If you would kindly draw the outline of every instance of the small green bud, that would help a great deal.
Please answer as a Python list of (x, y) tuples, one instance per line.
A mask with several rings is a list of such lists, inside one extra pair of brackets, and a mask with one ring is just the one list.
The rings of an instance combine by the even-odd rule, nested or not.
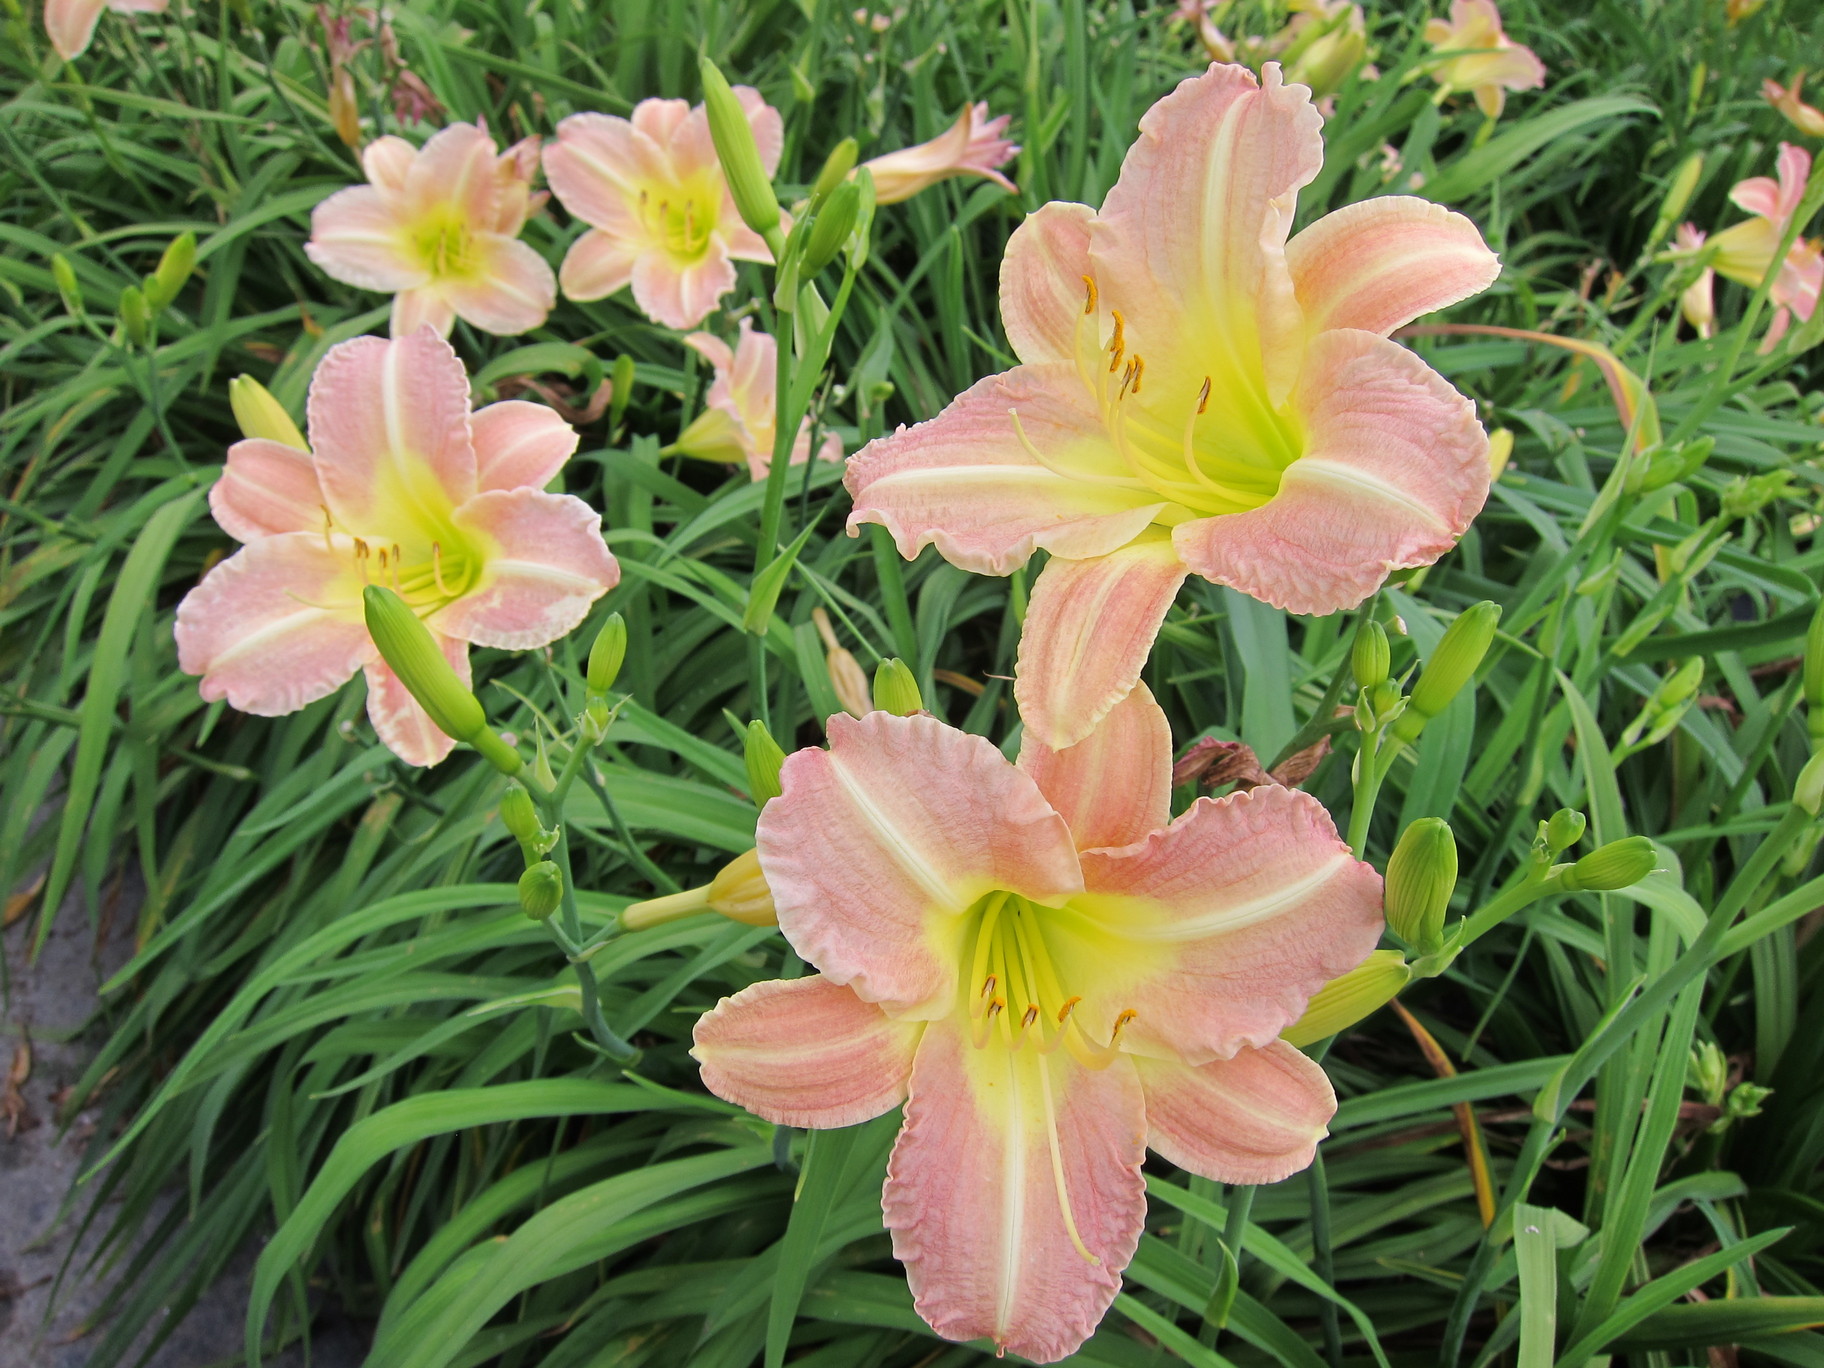
[(1687, 480), (1703, 467), (1713, 452), (1715, 445), (1714, 438), (1705, 435), (1676, 447), (1656, 452), (1650, 460), (1642, 480), (1642, 489), (1654, 491), (1673, 483)]
[(699, 63), (707, 119), (712, 139), (738, 212), (748, 227), (764, 238), (776, 234), (780, 221), (779, 205), (763, 165), (751, 124), (737, 96), (717, 66), (705, 56)]
[(1385, 878), (1385, 906), (1387, 923), (1395, 934), (1422, 954), (1436, 953), (1443, 945), (1443, 926), (1458, 874), (1458, 851), (1449, 825), (1439, 818), (1422, 818), (1411, 823), (1403, 832), (1388, 863)]
[(1632, 836), (1611, 842), (1584, 856), (1573, 864), (1559, 871), (1561, 886), (1567, 891), (1612, 891), (1633, 885), (1653, 871), (1659, 859), (1651, 840), (1644, 836)]
[(1795, 784), (1793, 802), (1815, 819), (1824, 807), (1824, 749), (1813, 754), (1801, 771)]
[(1372, 689), (1388, 680), (1390, 667), (1390, 648), (1386, 631), (1378, 621), (1370, 620), (1362, 625), (1354, 640), (1351, 659), (1353, 676), (1358, 686), (1364, 689)]
[(1486, 600), (1463, 611), (1447, 629), (1412, 690), (1406, 710), (1394, 724), (1393, 733), (1402, 740), (1412, 742), (1430, 720), (1439, 714), (1472, 679), (1492, 642), (1502, 612), (1499, 605)]
[(808, 280), (827, 267), (847, 243), (856, 223), (860, 197), (859, 191), (853, 183), (844, 182), (832, 193), (812, 224), (803, 254), (803, 275)]
[(523, 872), (518, 882), (518, 893), (521, 907), (526, 916), (536, 921), (544, 921), (552, 915), (561, 904), (563, 892), (563, 879), (557, 865), (547, 860), (532, 865)]
[(1744, 1081), (1731, 1090), (1725, 1104), (1723, 1122), (1760, 1116), (1762, 1112), (1762, 1105), (1774, 1090), (1764, 1086)]
[(1581, 840), (1587, 825), (1587, 820), (1580, 811), (1566, 808), (1557, 811), (1543, 825), (1543, 839), (1553, 856), (1574, 845)]
[(74, 316), (82, 315), (84, 308), (83, 296), (78, 279), (68, 259), (60, 253), (51, 258), (51, 268), (54, 280), (67, 312)]
[(616, 358), (611, 368), (610, 376), (611, 382), (609, 420), (610, 432), (618, 431), (630, 402), (636, 381), (635, 362), (629, 354), (621, 353)]
[(1291, 1045), (1302, 1047), (1324, 1039), (1352, 1026), (1392, 1000), (1410, 980), (1411, 974), (1399, 950), (1383, 949), (1377, 950), (1353, 970), (1325, 984), (1310, 999), (1303, 1015), (1281, 1035)]
[(1824, 745), (1824, 600), (1821, 600), (1809, 624), (1803, 658), (1802, 685), (1807, 711), (1808, 733), (1814, 748)]
[(260, 382), (248, 375), (239, 375), (229, 383), (230, 405), (237, 424), (246, 438), (271, 440), (301, 451), (309, 451), (306, 440), (284, 407)]
[(1727, 1060), (1720, 1048), (1712, 1041), (1705, 1040), (1693, 1045), (1687, 1063), (1687, 1084), (1705, 1102), (1711, 1105), (1720, 1105), (1727, 1090), (1728, 1070)]
[(745, 737), (744, 758), (750, 794), (757, 805), (762, 808), (772, 799), (782, 795), (780, 772), (786, 755), (761, 720), (753, 720), (748, 726)]
[(832, 193), (837, 186), (845, 182), (856, 164), (858, 153), (858, 144), (851, 135), (838, 143), (828, 156), (812, 188), (810, 200), (814, 206)]
[(149, 310), (155, 314), (167, 307), (175, 298), (194, 270), (197, 257), (195, 235), (187, 231), (174, 239), (164, 252), (157, 268), (147, 280), (144, 293)]
[(609, 616), (596, 636), (588, 657), (586, 677), (586, 686), (589, 693), (599, 695), (605, 694), (614, 686), (624, 661), (627, 644), (627, 628), (621, 613), (615, 612)]
[(1686, 211), (1701, 179), (1704, 163), (1703, 154), (1694, 152), (1682, 161), (1669, 181), (1666, 193), (1649, 237), (1647, 247), (1649, 251), (1663, 239)]
[(503, 825), (519, 844), (528, 866), (536, 862), (544, 852), (538, 847), (545, 834), (531, 797), (525, 789), (515, 785), (503, 796), (500, 807), (500, 815)]
[(150, 315), (144, 296), (138, 286), (128, 286), (121, 291), (116, 314), (128, 339), (137, 345), (145, 345), (149, 337)]
[(924, 707), (917, 683), (909, 668), (898, 657), (880, 661), (875, 673), (872, 694), (875, 709), (901, 716), (909, 716), (922, 711)]

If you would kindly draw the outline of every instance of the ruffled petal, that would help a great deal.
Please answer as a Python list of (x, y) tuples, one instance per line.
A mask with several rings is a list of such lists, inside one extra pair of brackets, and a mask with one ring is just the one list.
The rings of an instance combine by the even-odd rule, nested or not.
[(1173, 530), (1178, 549), (1192, 571), (1293, 613), (1326, 614), (1361, 603), (1396, 569), (1429, 564), (1450, 550), (1484, 504), (1490, 484), (1486, 437), (1470, 401), (1409, 350), (1369, 333), (1338, 329), (1315, 337), (1295, 402), (1305, 426), (1305, 454), (1286, 469), (1274, 499), (1256, 510), (1185, 523)]
[(404, 138), (394, 135), (386, 135), (370, 141), (361, 153), (362, 167), (370, 184), (380, 191), (383, 196), (403, 194), (407, 175), (418, 154), (418, 149)]
[(1054, 905), (1081, 886), (1068, 828), (1031, 781), (984, 738), (957, 731), (927, 716), (900, 717), (876, 711), (858, 719), (838, 715), (829, 724), (829, 749), (804, 749), (788, 757), (782, 771), (783, 795), (767, 804), (758, 822), (757, 845), (785, 938), (828, 978), (898, 1013), (927, 1016), (951, 1009), (957, 974), (955, 938), (961, 914), (990, 891), (1005, 890)]
[(469, 429), (469, 383), (464, 365), (447, 342), (425, 329), (391, 341), (362, 336), (330, 349), (313, 376), (307, 406), (309, 434), (319, 477), (332, 510), (344, 530), (360, 535), (385, 524), (398, 507), (420, 507), (428, 501), (446, 501), (452, 509), (475, 493), (477, 465)]
[(600, 230), (590, 229), (571, 244), (561, 265), (559, 279), (564, 295), (572, 300), (583, 302), (604, 298), (630, 284), (641, 249), (633, 243)]
[(682, 267), (664, 251), (645, 251), (634, 263), (631, 279), (636, 306), (653, 321), (680, 331), (698, 326), (736, 282), (736, 269), (720, 242), (712, 237), (703, 258)]
[(1023, 735), (1018, 766), (1032, 776), (1049, 803), (1066, 819), (1078, 848), (1119, 847), (1137, 842), (1170, 822), (1172, 740), (1168, 721), (1145, 685), (1137, 682), (1084, 739), (1062, 751), (1049, 748), (1029, 728)]
[(1144, 1101), (1131, 1061), (1120, 1059), (1104, 1070), (1086, 1070), (1066, 1053), (972, 1047), (953, 1017), (928, 1026), (915, 1058), (903, 1129), (889, 1164), (882, 1205), (896, 1257), (904, 1264), (917, 1310), (938, 1334), (954, 1340), (984, 1339), (1034, 1362), (1049, 1363), (1071, 1354), (1092, 1333), (1115, 1297), (1144, 1225)]
[(638, 228), (638, 217), (630, 206), (643, 182), (669, 174), (667, 159), (658, 145), (626, 119), (597, 113), (571, 114), (557, 125), (557, 137), (543, 146), (542, 163), (550, 187), (568, 213), (598, 228), (623, 236)]
[(1162, 533), (1152, 533), (1105, 555), (1079, 560), (1053, 557), (1034, 585), (1022, 633), (1015, 676), (1015, 694), (1025, 726), (1040, 742), (1057, 750), (1076, 746), (1135, 686), (1165, 616), (1188, 571), (1171, 539)]
[(549, 406), (518, 400), (509, 400), (483, 406), (471, 415), (471, 431), (478, 464), (477, 480), (480, 491), (526, 488), (542, 489), (559, 471), (578, 447), (579, 433)]
[(389, 321), (389, 336), (396, 339), (407, 338), (427, 329), (440, 338), (447, 338), (453, 329), (456, 313), (448, 299), (445, 286), (438, 284), (428, 284), (417, 288), (402, 291), (394, 296)]
[(333, 278), (364, 289), (392, 293), (422, 285), (430, 279), (428, 270), (411, 250), (397, 212), (380, 191), (371, 186), (354, 186), (332, 194), (317, 205), (312, 214), (312, 235), (305, 245), (305, 252), (315, 264)]
[(856, 504), (847, 524), (852, 533), (863, 523), (880, 523), (891, 532), (902, 555), (911, 560), (930, 543), (952, 564), (979, 573), (1005, 575), (1025, 562), (1036, 548), (1073, 559), (1101, 555), (1131, 542), (1165, 506), (1155, 492), (1130, 481), (1087, 394), (1068, 363), (1021, 367), (977, 382), (936, 417), (874, 441), (850, 458), (844, 483)]
[(1003, 325), (1015, 353), (1025, 364), (1074, 360), (1077, 353), (1077, 331), (1085, 322), (1086, 278), (1094, 278), (1090, 257), (1091, 226), (1097, 215), (1086, 205), (1057, 201), (1043, 205), (1023, 221), (1009, 239), (1001, 267), (999, 293)]
[[(402, 760), (414, 766), (427, 767), (442, 762), (454, 748), (455, 741), (440, 730), (384, 659), (373, 659), (365, 668), (368, 716), (380, 740)], [(471, 677), (467, 643), (433, 631), (433, 637), (462, 683), (467, 687)]]
[(406, 174), (403, 189), (404, 202), (413, 218), (452, 205), (472, 229), (491, 225), (495, 217), (497, 148), (492, 138), (475, 124), (455, 123), (440, 130), (426, 142)]
[(69, 61), (81, 55), (92, 41), (93, 32), (104, 6), (104, 0), (46, 0), (43, 14), (45, 29), (53, 47), (64, 60)]
[(548, 263), (527, 243), (503, 236), (477, 235), (474, 245), (483, 258), (475, 279), (445, 281), (443, 295), (459, 317), (484, 331), (503, 336), (514, 336), (541, 327), (556, 301), (557, 281)]
[(722, 1001), (696, 1022), (692, 1055), (699, 1063), (704, 1084), (711, 1092), (775, 1124), (824, 1129), (855, 1125), (890, 1111), (905, 1100), (915, 1047), (924, 1029), (921, 1023), (894, 1021), (877, 1006), (817, 974), (795, 980), (759, 982)]
[(224, 471), (208, 494), (211, 510), (220, 527), (241, 542), (284, 533), (322, 531), (326, 518), (324, 498), (310, 454), (276, 441), (246, 438), (229, 448)]
[(1387, 196), (1350, 205), (1318, 219), (1287, 243), (1287, 260), (1308, 328), (1315, 332), (1338, 328), (1358, 329), (1384, 335), (1422, 315), (1446, 307), (1485, 289), (1499, 275), (1500, 263), (1470, 219), (1417, 197)]
[(1233, 1057), (1192, 1067), (1174, 1060), (1136, 1058), (1135, 1062), (1145, 1098), (1149, 1147), (1184, 1170), (1218, 1181), (1242, 1184), (1276, 1183), (1309, 1165), (1336, 1109), (1335, 1094), (1322, 1068), (1292, 1046), (1278, 1040), (1260, 1049), (1243, 1049)]
[(475, 644), (515, 650), (532, 649), (562, 637), (581, 624), (593, 602), (619, 582), (619, 567), (602, 538), (600, 514), (579, 498), (529, 488), (481, 492), (456, 510), (452, 521), (467, 539), (480, 546), (481, 576), (474, 588), (438, 612), (432, 620), (437, 629)]
[(1230, 1056), (1243, 1046), (1266, 1047), (1299, 1017), (1312, 993), (1367, 958), (1383, 928), (1381, 878), (1353, 856), (1320, 803), (1305, 793), (1273, 785), (1197, 802), (1171, 826), (1124, 850), (1083, 852), (1086, 889), (1059, 924), (1054, 953), (1060, 980), (1083, 998), (1071, 1019), (1087, 1029), (1106, 1031), (1124, 1010), (1136, 1012), (1119, 1039), (1141, 1054), (1175, 1057), (1193, 1065)]
[(226, 699), (237, 710), (263, 716), (284, 716), (332, 693), (351, 678), (374, 653), (361, 611), (361, 583), (347, 547), (330, 548), (319, 533), (288, 533), (259, 538), (210, 571), (177, 607), (175, 631), (180, 669), (203, 677), (199, 689), (206, 700)]

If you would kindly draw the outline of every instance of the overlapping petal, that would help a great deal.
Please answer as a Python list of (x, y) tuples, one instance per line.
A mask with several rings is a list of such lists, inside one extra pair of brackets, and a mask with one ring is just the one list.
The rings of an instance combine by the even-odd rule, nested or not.
[(662, 253), (644, 252), (634, 262), (630, 280), (636, 305), (649, 317), (668, 327), (683, 330), (695, 327), (714, 309), (721, 296), (734, 287), (737, 273), (723, 242), (712, 240), (699, 260), (680, 266)]
[(619, 567), (602, 538), (600, 515), (581, 499), (526, 488), (483, 491), (454, 511), (453, 526), (480, 548), (481, 576), (475, 585), (439, 612), (434, 621), (439, 630), (473, 643), (507, 649), (530, 649), (560, 638), (581, 624), (593, 602), (619, 581)]
[(575, 429), (552, 409), (544, 405), (520, 400), (505, 400), (476, 409), (471, 416), (471, 433), (478, 464), (477, 483), (480, 491), (545, 487), (578, 447), (579, 436)]
[(1091, 230), (1097, 214), (1088, 206), (1054, 200), (1028, 215), (1009, 239), (1000, 271), (999, 300), (1004, 327), (1015, 354), (1028, 365), (1076, 359), (1080, 329), (1085, 326), (1088, 286), (1094, 275), (1090, 257)]
[(1277, 1040), (1260, 1049), (1243, 1049), (1229, 1059), (1214, 1060), (1194, 1067), (1175, 1060), (1138, 1057), (1134, 1060), (1144, 1094), (1149, 1147), (1180, 1167), (1204, 1177), (1239, 1184), (1275, 1183), (1308, 1166), (1336, 1108), (1335, 1094), (1321, 1067), (1289, 1044)]
[[(368, 715), (382, 743), (408, 764), (427, 767), (442, 762), (454, 748), (455, 742), (441, 731), (384, 659), (371, 659), (365, 669)], [(471, 679), (467, 642), (433, 631), (433, 637), (462, 684), (467, 687)]]
[(474, 277), (450, 280), (442, 286), (443, 295), (458, 316), (484, 331), (507, 337), (539, 328), (556, 303), (557, 279), (547, 262), (531, 246), (515, 238), (492, 234), (476, 236), (475, 248), (480, 263)]
[(322, 531), (326, 518), (325, 501), (310, 454), (276, 441), (249, 438), (230, 447), (223, 473), (210, 490), (209, 501), (217, 524), (242, 543), (288, 532)]
[(378, 188), (356, 185), (334, 193), (318, 204), (312, 214), (312, 233), (304, 248), (311, 261), (334, 278), (361, 288), (391, 293), (421, 286), (431, 278), (427, 267), (411, 253), (398, 221), (398, 212)]
[(1144, 684), (1135, 684), (1084, 739), (1062, 750), (1048, 747), (1030, 727), (1023, 736), (1018, 765), (1034, 779), (1046, 799), (1067, 821), (1078, 850), (1131, 845), (1170, 822), (1172, 740), (1167, 719)]
[(1314, 333), (1329, 329), (1359, 329), (1384, 336), (1416, 318), (1485, 290), (1499, 274), (1499, 262), (1468, 218), (1417, 197), (1389, 196), (1352, 204), (1322, 217), (1287, 243), (1288, 264), (1307, 327)]

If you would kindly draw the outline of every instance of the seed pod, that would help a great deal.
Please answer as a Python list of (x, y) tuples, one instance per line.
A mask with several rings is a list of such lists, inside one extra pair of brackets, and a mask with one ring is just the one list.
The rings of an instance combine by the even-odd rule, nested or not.
[(543, 921), (550, 917), (561, 904), (563, 891), (562, 875), (556, 864), (550, 861), (541, 861), (524, 870), (518, 882), (518, 890), (521, 907), (526, 916), (535, 921)]
[(764, 238), (777, 232), (780, 221), (779, 205), (762, 162), (751, 124), (737, 96), (716, 65), (705, 56), (699, 63), (704, 95), (704, 104), (712, 140), (738, 212), (748, 227)]
[(1282, 1032), (1282, 1038), (1294, 1046), (1310, 1045), (1352, 1026), (1393, 999), (1412, 977), (1400, 951), (1389, 949), (1377, 950), (1353, 970), (1325, 984), (1310, 998), (1303, 1016)]
[(284, 407), (261, 383), (249, 375), (241, 375), (229, 382), (230, 405), (237, 424), (246, 438), (271, 440), (301, 451), (309, 451), (306, 440)]
[(873, 688), (873, 701), (876, 709), (900, 716), (910, 716), (923, 710), (923, 702), (917, 683), (908, 667), (897, 657), (881, 661), (875, 672)]
[(748, 726), (745, 737), (744, 756), (750, 795), (758, 806), (763, 808), (767, 802), (781, 795), (780, 771), (786, 755), (761, 720), (753, 720)]
[(1657, 853), (1650, 839), (1644, 836), (1632, 836), (1611, 842), (1584, 856), (1568, 868), (1558, 872), (1562, 887), (1567, 891), (1610, 891), (1631, 886), (1651, 872), (1657, 864)]
[(1387, 922), (1393, 931), (1422, 955), (1435, 953), (1443, 947), (1443, 926), (1458, 874), (1458, 851), (1449, 825), (1439, 818), (1422, 818), (1411, 823), (1402, 834), (1388, 863), (1385, 880), (1385, 906)]
[(586, 686), (589, 693), (599, 695), (607, 693), (614, 686), (624, 661), (627, 643), (627, 628), (622, 615), (617, 612), (610, 615), (596, 636), (588, 657), (586, 677)]

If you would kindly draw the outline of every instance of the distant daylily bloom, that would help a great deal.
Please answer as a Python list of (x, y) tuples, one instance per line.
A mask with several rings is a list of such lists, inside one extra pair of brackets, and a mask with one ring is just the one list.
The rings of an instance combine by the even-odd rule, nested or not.
[[(1696, 280), (1680, 294), (1680, 310), (1683, 317), (1692, 327), (1700, 338), (1709, 338), (1714, 335), (1714, 270), (1706, 265), (1702, 270)], [(1701, 250), (1706, 240), (1706, 235), (1690, 223), (1680, 224), (1675, 233), (1675, 245), (1680, 254), (1693, 256)]]
[[(1751, 288), (1758, 286), (1771, 268), (1779, 246), (1802, 199), (1811, 168), (1811, 156), (1802, 148), (1781, 142), (1777, 162), (1777, 178), (1753, 177), (1738, 183), (1730, 191), (1730, 200), (1753, 217), (1709, 235), (1715, 272)], [(1796, 238), (1772, 284), (1768, 297), (1775, 310), (1762, 350), (1770, 350), (1786, 332), (1792, 315), (1807, 321), (1816, 307), (1824, 277), (1824, 254), (1818, 241)]]
[(1504, 33), (1499, 12), (1492, 0), (1452, 0), (1449, 20), (1432, 18), (1425, 29), (1425, 39), (1445, 56), (1430, 67), (1431, 74), (1447, 90), (1469, 90), (1481, 111), (1491, 120), (1499, 117), (1504, 107), (1506, 92), (1539, 88), (1545, 84), (1545, 67), (1529, 47), (1512, 42)]
[[(766, 243), (742, 222), (718, 160), (704, 107), (681, 100), (647, 99), (635, 106), (630, 119), (586, 112), (565, 118), (543, 156), (548, 182), (567, 211), (591, 226), (569, 249), (559, 273), (564, 294), (578, 301), (598, 300), (631, 284), (636, 305), (648, 318), (679, 331), (697, 326), (736, 283), (734, 260), (771, 261)], [(748, 86), (733, 88), (752, 127), (766, 176), (775, 172), (784, 142), (781, 115)]]
[(1394, 569), (1431, 563), (1454, 545), (1488, 495), (1487, 439), (1467, 398), (1387, 334), (1412, 319), (1484, 289), (1499, 265), (1468, 219), (1419, 198), (1384, 196), (1324, 216), (1287, 242), (1297, 193), (1322, 167), (1321, 121), (1304, 87), (1287, 86), (1271, 63), (1262, 86), (1243, 67), (1219, 66), (1184, 82), (1150, 110), (1102, 209), (1052, 202), (1027, 218), (1009, 241), (1001, 273), (1001, 317), (1020, 366), (977, 383), (934, 419), (875, 441), (851, 458), (845, 481), (856, 502), (849, 524), (882, 523), (908, 558), (933, 543), (950, 562), (982, 574), (1009, 574), (1039, 548), (1052, 556), (1031, 592), (1015, 692), (1027, 726), (1053, 747), (1075, 743), (1134, 685), (1169, 605), (1189, 572), (1298, 613), (1328, 613), (1362, 602)]
[(44, 7), (45, 29), (54, 49), (66, 61), (72, 60), (83, 53), (90, 44), (95, 27), (104, 8), (120, 13), (164, 13), (170, 0), (46, 0)]
[(537, 164), (538, 139), (528, 138), (501, 152), (483, 128), (461, 122), (437, 132), (421, 150), (397, 135), (375, 139), (361, 154), (369, 184), (339, 191), (315, 207), (306, 254), (330, 276), (356, 287), (394, 294), (391, 335), (406, 338), (426, 324), (447, 337), (457, 316), (486, 332), (512, 336), (541, 326), (556, 301), (556, 282), (548, 263), (517, 236), (542, 195), (534, 197), (529, 186)]
[(991, 181), (1010, 193), (1017, 193), (1017, 187), (998, 170), (1020, 152), (1019, 146), (1001, 136), (1011, 116), (988, 118), (988, 104), (981, 102), (966, 106), (957, 120), (944, 134), (927, 142), (878, 157), (865, 163), (874, 181), (876, 204), (889, 204), (902, 201), (943, 180), (961, 176), (971, 176)]
[(1789, 89), (1772, 80), (1764, 80), (1762, 87), (1763, 97), (1802, 133), (1811, 137), (1824, 137), (1824, 112), (1802, 101), (1801, 89), (1806, 73), (1800, 70), (1794, 75)]
[(1141, 685), (1078, 746), (1054, 752), (1028, 732), (1016, 766), (987, 741), (919, 714), (832, 718), (829, 747), (791, 755), (757, 828), (758, 853), (783, 935), (818, 974), (751, 985), (698, 1022), (694, 1052), (710, 1090), (781, 1126), (848, 1127), (905, 1104), (904, 1123), (887, 1170), (882, 1208), (919, 1312), (938, 1333), (1050, 1363), (1075, 1351), (1114, 1300), (1145, 1224), (1144, 1150), (1212, 1180), (1251, 1184), (1275, 1182), (1308, 1165), (1336, 1105), (1322, 1068), (1278, 1038), (1320, 987), (1364, 961), (1381, 931), (1380, 877), (1353, 857), (1316, 799), (1278, 786), (1198, 802), (1169, 820), (1171, 740), (1164, 714)]
[(1378, 70), (1369, 62), (1365, 18), (1360, 6), (1349, 0), (1290, 0), (1289, 8), (1295, 12), (1275, 41), (1287, 80), (1308, 86), (1322, 105), (1358, 72), (1366, 79), (1378, 78)]
[(618, 582), (619, 568), (602, 537), (599, 515), (580, 499), (542, 490), (575, 450), (577, 433), (548, 408), (522, 401), (502, 401), (471, 412), (467, 374), (453, 350), (428, 327), (400, 340), (360, 337), (330, 349), (313, 376), (308, 403), (309, 451), (263, 438), (236, 443), (209, 498), (216, 521), (245, 546), (210, 572), (178, 607), (176, 631), (180, 667), (202, 677), (202, 696), (262, 716), (286, 715), (334, 692), (359, 670), (366, 670), (369, 715), (382, 741), (409, 764), (434, 765), (453, 747), (379, 656), (365, 625), (362, 591), (370, 583), (393, 587), (426, 623), (465, 684), (470, 644), (518, 650), (540, 647), (577, 628), (595, 600)]
[[(701, 459), (732, 463), (745, 462), (756, 481), (765, 477), (770, 467), (776, 428), (776, 342), (770, 335), (754, 330), (750, 318), (741, 319), (736, 347), (707, 332), (693, 332), (683, 340), (712, 364), (715, 376), (706, 398), (706, 411), (689, 425), (674, 446), (679, 453)], [(800, 465), (812, 457), (809, 418), (803, 421), (793, 447), (789, 464)], [(827, 431), (818, 445), (818, 459), (836, 461), (842, 458), (841, 437)]]
[(1764, 4), (1766, 0), (1725, 0), (1725, 14), (1728, 25), (1734, 27), (1758, 11)]

